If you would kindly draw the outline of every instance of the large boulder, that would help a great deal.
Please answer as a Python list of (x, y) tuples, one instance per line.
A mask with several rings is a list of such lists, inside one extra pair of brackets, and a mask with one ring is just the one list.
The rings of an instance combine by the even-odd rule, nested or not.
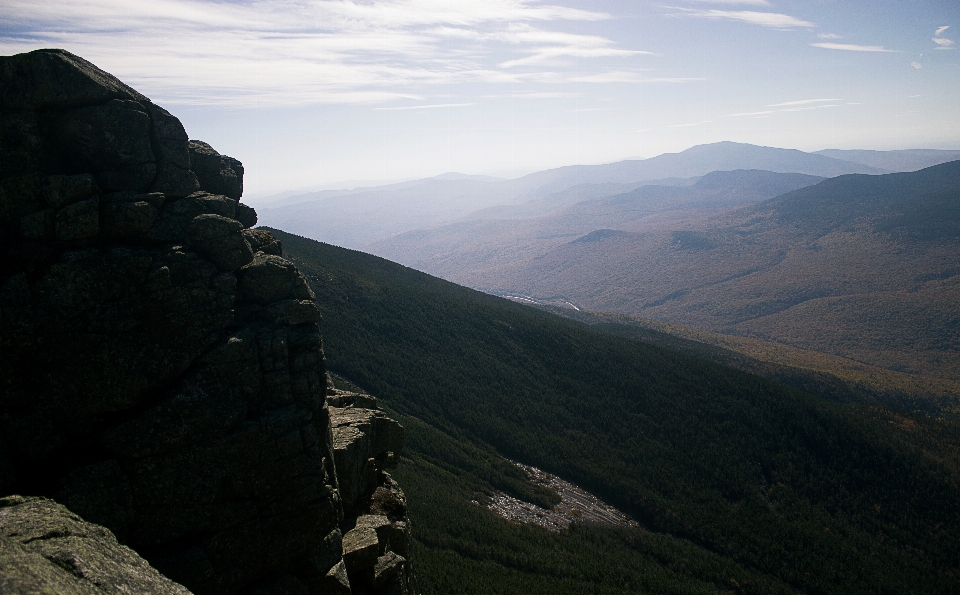
[(244, 171), (241, 162), (230, 157), (221, 155), (208, 144), (197, 140), (191, 140), (189, 144), (190, 160), (190, 168), (197, 176), (201, 189), (210, 193), (225, 195), (237, 200), (241, 197), (243, 188), (242, 181)]
[(190, 169), (189, 140), (180, 122), (166, 111), (114, 77), (79, 57), (62, 50), (38, 50), (0, 59), (0, 176), (6, 177), (38, 172), (49, 174), (92, 173), (102, 191), (159, 191), (171, 197), (182, 197), (200, 189), (197, 177)]

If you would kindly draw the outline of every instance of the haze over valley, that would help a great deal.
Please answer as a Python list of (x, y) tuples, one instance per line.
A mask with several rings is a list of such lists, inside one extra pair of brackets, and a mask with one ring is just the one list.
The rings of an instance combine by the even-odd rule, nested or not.
[(960, 61), (957, 1), (646, 0), (64, 0), (55, 4), (0, 0), (0, 593), (134, 592), (149, 595), (722, 595), (960, 594)]

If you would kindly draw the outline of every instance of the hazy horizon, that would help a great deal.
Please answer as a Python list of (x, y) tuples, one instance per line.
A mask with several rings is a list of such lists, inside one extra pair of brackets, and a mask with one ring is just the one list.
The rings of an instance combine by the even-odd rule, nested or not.
[(0, 54), (57, 46), (84, 57), (150, 97), (182, 120), (189, 134), (246, 164), (246, 192), (254, 198), (289, 191), (431, 177), (447, 172), (508, 177), (566, 165), (604, 163), (681, 151), (697, 144), (728, 141), (799, 150), (856, 149), (960, 149), (960, 62), (955, 42), (960, 6), (945, 0), (914, 3), (775, 0), (679, 0), (674, 3), (568, 0), (471, 0), (452, 3), (429, 0), (348, 1), (314, 0), (250, 1), (152, 0), (131, 4), (117, 0), (68, 0), (50, 6), (19, 0), (0, 0)]

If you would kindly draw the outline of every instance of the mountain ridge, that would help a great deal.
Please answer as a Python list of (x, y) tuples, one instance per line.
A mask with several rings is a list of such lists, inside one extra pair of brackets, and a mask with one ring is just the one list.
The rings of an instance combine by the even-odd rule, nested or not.
[(426, 228), (461, 219), (483, 209), (505, 205), (521, 205), (579, 185), (599, 183), (633, 184), (656, 179), (698, 177), (716, 170), (760, 169), (782, 173), (800, 173), (825, 177), (849, 173), (877, 173), (884, 171), (869, 166), (791, 149), (783, 149), (728, 142), (696, 146), (679, 153), (670, 153), (642, 160), (629, 160), (600, 165), (573, 165), (537, 172), (511, 180), (495, 181), (426, 178), (380, 187), (310, 193), (284, 199), (285, 205), (263, 207), (259, 210), (262, 223), (351, 248), (368, 248), (375, 242), (407, 231)]

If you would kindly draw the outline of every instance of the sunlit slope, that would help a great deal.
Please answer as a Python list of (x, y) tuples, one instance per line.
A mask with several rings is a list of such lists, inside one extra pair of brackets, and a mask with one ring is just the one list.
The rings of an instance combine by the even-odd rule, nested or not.
[[(584, 325), (457, 286), (377, 258), (277, 232), (286, 252), (310, 278), (324, 315), (325, 348), (330, 366), (384, 399), (391, 408), (497, 449), (502, 454), (540, 467), (586, 487), (631, 514), (648, 529), (686, 539), (757, 574), (810, 593), (948, 592), (957, 585), (960, 550), (960, 496), (953, 468), (894, 438), (888, 424), (741, 372), (631, 340), (595, 332)], [(442, 528), (469, 542), (470, 528)]]

